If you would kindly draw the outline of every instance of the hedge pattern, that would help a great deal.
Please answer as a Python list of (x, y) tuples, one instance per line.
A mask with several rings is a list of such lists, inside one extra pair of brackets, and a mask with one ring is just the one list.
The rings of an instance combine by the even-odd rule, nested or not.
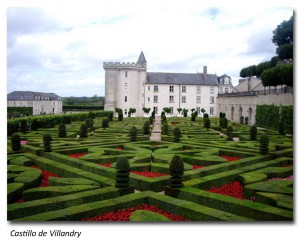
[[(66, 124), (68, 136), (64, 138), (59, 138), (57, 130), (60, 122), (52, 127), (37, 128), (38, 130), (24, 133), (18, 132), (22, 141), (26, 140), (26, 144), (21, 144), (21, 151), (13, 151), (10, 138), (8, 138), (8, 171), (7, 176), (8, 190), (8, 221), (76, 221), (108, 212), (134, 207), (145, 203), (184, 217), (190, 220), (205, 221), (293, 221), (293, 180), (271, 182), (269, 179), (283, 179), (293, 175), (293, 143), (291, 137), (280, 135), (277, 130), (257, 129), (257, 140), (250, 140), (249, 126), (228, 122), (234, 129), (232, 133), (233, 137), (244, 137), (242, 141), (227, 141), (226, 130), (219, 127), (219, 119), (212, 117), (210, 130), (204, 128), (202, 117), (194, 121), (183, 118), (168, 118), (169, 133), (162, 134), (162, 141), (149, 141), (149, 135), (144, 135), (143, 126), (147, 118), (125, 118), (121, 121), (113, 120), (107, 129), (102, 129), (102, 121), (105, 117), (95, 117), (93, 134), (88, 130), (88, 139), (77, 138), (79, 127), (86, 118)], [(237, 181), (243, 185), (245, 200), (210, 192), (207, 190)], [(117, 171), (120, 167), (116, 163), (121, 156), (129, 161), (130, 173), (127, 188), (115, 188)], [(181, 156), (180, 182), (184, 185), (170, 188), (170, 163), (174, 155)], [(269, 153), (265, 155), (260, 154), (259, 139), (266, 134), (269, 138)], [(52, 152), (44, 152), (43, 136), (49, 133), (52, 137)], [(173, 132), (176, 127), (181, 129), (180, 143), (173, 142)], [(130, 130), (132, 126), (137, 127), (136, 142), (130, 143)], [(56, 175), (50, 177), (46, 186), (40, 186), (45, 183), (45, 173)], [(154, 178), (143, 176), (146, 174), (155, 174)], [(123, 176), (118, 176), (118, 182), (123, 182)]]

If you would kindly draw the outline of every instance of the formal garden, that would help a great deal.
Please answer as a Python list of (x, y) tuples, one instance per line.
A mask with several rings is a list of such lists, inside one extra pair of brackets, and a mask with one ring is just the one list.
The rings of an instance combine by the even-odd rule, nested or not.
[[(168, 117), (164, 114), (160, 117), (161, 123), (161, 141), (151, 141), (150, 137), (154, 122), (153, 117), (114, 117), (112, 112), (103, 111), (95, 112), (64, 115), (39, 116), (13, 120), (8, 122), (7, 156), (7, 220), (12, 221), (83, 221), (149, 221), (293, 221), (293, 136), (282, 116), (276, 124), (276, 129), (269, 129), (249, 124), (247, 119), (241, 118), (241, 122), (235, 123), (228, 120), (223, 112), (216, 118), (195, 115), (191, 117)], [(264, 113), (266, 107), (262, 107)]]

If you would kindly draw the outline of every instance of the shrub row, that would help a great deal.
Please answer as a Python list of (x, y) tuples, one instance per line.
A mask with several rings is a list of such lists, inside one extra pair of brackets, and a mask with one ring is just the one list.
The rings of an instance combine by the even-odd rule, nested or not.
[[(7, 130), (8, 136), (10, 136), (14, 133), (20, 131), (20, 124), (25, 121), (26, 123), (31, 124), (31, 130), (35, 130), (39, 128), (51, 128), (62, 123), (67, 123), (75, 121), (85, 121), (90, 115), (91, 114), (87, 112), (84, 112), (80, 113), (69, 114), (59, 115), (44, 115), (29, 117), (21, 118), (17, 118), (13, 120), (9, 120), (7, 123)], [(113, 112), (109, 111), (97, 111), (99, 112), (94, 112), (95, 117), (107, 117)]]
[[(262, 221), (293, 221), (293, 213), (290, 211), (284, 210), (264, 204), (252, 202), (253, 201), (243, 200), (239, 199), (228, 196), (213, 193), (190, 187), (184, 187), (182, 188), (173, 190), (178, 190), (176, 198), (183, 199), (199, 204), (206, 206), (222, 211), (234, 214), (238, 216), (245, 216), (248, 218), (257, 220)], [(174, 193), (169, 192), (174, 195)]]

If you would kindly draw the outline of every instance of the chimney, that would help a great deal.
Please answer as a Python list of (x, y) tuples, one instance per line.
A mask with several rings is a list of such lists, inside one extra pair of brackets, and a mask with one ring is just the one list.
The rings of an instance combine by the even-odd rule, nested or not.
[(204, 79), (207, 79), (207, 66), (204, 66), (203, 69), (203, 75)]

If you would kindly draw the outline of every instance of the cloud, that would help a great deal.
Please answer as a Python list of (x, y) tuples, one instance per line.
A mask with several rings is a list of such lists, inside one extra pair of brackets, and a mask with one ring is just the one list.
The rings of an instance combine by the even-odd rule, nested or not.
[(225, 73), (233, 77), (237, 81), (241, 69), (249, 65), (257, 64), (263, 60), (267, 60), (275, 55), (275, 47), (271, 41), (272, 31), (284, 20), (289, 19), (292, 14), (292, 9), (282, 8), (258, 8), (253, 11), (242, 11), (238, 8), (218, 7), (202, 7), (194, 1), (189, 1), (190, 4), (181, 4), (177, 1), (165, 2), (159, 5), (151, 4), (145, 5), (127, 2), (119, 2), (118, 9), (113, 2), (109, 2), (103, 7), (96, 8), (83, 5), (72, 6), (66, 15), (65, 8), (52, 6), (45, 8), (8, 8), (7, 16), (8, 26), (8, 41), (7, 48), (8, 72), (7, 91), (35, 89), (40, 91), (55, 92), (63, 96), (81, 96), (104, 95), (104, 71), (102, 66), (104, 61), (136, 62), (142, 49), (148, 62), (148, 70), (158, 72), (185, 72), (190, 73), (201, 72), (204, 65), (208, 66), (208, 72), (220, 75)]

